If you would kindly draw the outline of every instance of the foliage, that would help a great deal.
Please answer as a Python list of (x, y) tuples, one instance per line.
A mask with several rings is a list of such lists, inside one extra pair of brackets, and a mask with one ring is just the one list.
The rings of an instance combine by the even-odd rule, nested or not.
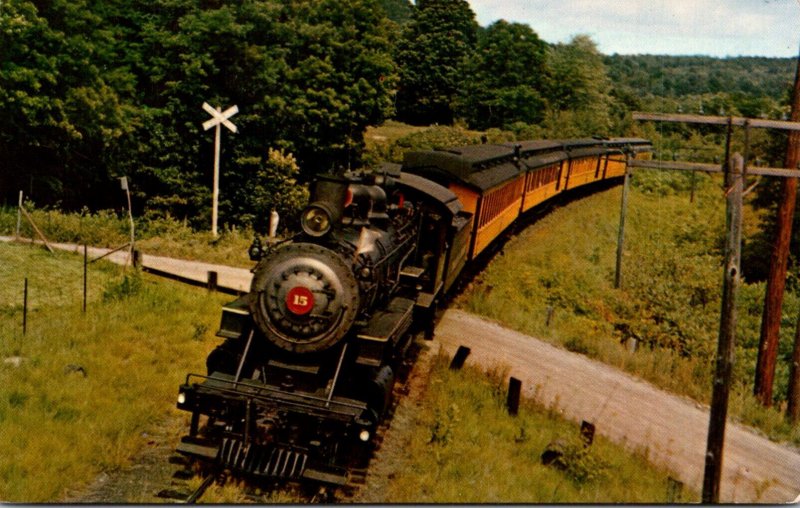
[(20, 187), (41, 203), (54, 204), (58, 198), (66, 208), (118, 206), (116, 175), (129, 175), (137, 214), (144, 208), (188, 219), (196, 226), (202, 223), (210, 198), (213, 135), (204, 135), (199, 125), (208, 118), (199, 106), (205, 101), (215, 106), (238, 105), (241, 112), (233, 120), (240, 132), (234, 135), (226, 131), (222, 161), (220, 216), (224, 222), (236, 222), (242, 214), (258, 214), (263, 210), (233, 211), (232, 197), (246, 188), (226, 189), (225, 182), (250, 184), (253, 154), (266, 154), (271, 147), (295, 154), (304, 176), (358, 165), (365, 126), (382, 122), (392, 110), (390, 91), (396, 86), (396, 70), (390, 55), (390, 38), (394, 30), (375, 0), (291, 0), (252, 0), (230, 4), (192, 0), (122, 3), (57, 0), (42, 4), (13, 0), (2, 8), (3, 65), (0, 69), (0, 100), (12, 118), (0, 130), (0, 154), (17, 176), (3, 182), (2, 195), (8, 200)]
[(395, 59), (400, 69), (400, 77), (396, 101), (397, 119), (413, 124), (452, 124), (454, 117), (453, 104), (464, 76), (465, 65), (476, 44), (478, 27), (474, 14), (466, 0), (418, 0), (412, 20), (405, 27), (396, 49)]
[(547, 95), (550, 108), (547, 122), (553, 125), (580, 125), (598, 135), (608, 135), (611, 127), (610, 110), (611, 99), (608, 93), (610, 83), (602, 57), (592, 39), (585, 35), (577, 35), (568, 44), (557, 44), (551, 47), (547, 62), (549, 78)]
[(543, 117), (544, 99), (541, 93), (544, 83), (546, 45), (528, 25), (501, 20), (480, 31), (477, 46), (465, 67), (466, 76), (456, 104), (456, 113), (467, 121), (472, 128), (483, 129), (491, 127), (505, 127), (515, 122), (536, 123)]
[(579, 438), (573, 436), (572, 439), (562, 440), (563, 446), (561, 452), (563, 454), (556, 458), (553, 465), (563, 470), (568, 477), (578, 485), (600, 481), (606, 477), (609, 473), (609, 464), (595, 453), (593, 448), (584, 445), (584, 442)]
[(665, 97), (682, 97), (712, 93), (727, 93), (745, 97), (769, 97), (779, 101), (791, 85), (796, 61), (789, 58), (739, 57), (722, 59), (702, 56), (632, 55), (614, 55), (603, 57), (610, 77), (616, 85), (635, 90), (637, 94)]
[(409, 22), (413, 15), (413, 5), (410, 0), (379, 0), (379, 3), (385, 12), (388, 18), (399, 25), (403, 25)]
[(240, 190), (231, 203), (232, 212), (237, 218), (237, 222), (259, 231), (267, 231), (271, 210), (277, 211), (282, 220), (284, 227), (294, 219), (307, 202), (308, 194), (306, 187), (299, 185), (296, 180), (299, 170), (296, 159), (291, 155), (278, 150), (270, 149), (264, 161), (254, 158), (243, 158), (239, 165), (245, 169), (250, 181), (234, 186)]
[(484, 135), (479, 132), (467, 130), (461, 127), (436, 126), (428, 128), (415, 129), (408, 133), (380, 144), (375, 144), (365, 159), (375, 164), (385, 161), (402, 163), (405, 152), (416, 150), (427, 150), (481, 143)]
[(133, 86), (133, 75), (123, 66), (106, 67), (108, 63), (120, 57), (120, 49), (115, 41), (121, 31), (119, 25), (105, 25), (103, 15), (86, 0), (57, 0), (35, 3), (23, 0), (10, 0), (0, 6), (0, 97), (4, 120), (0, 128), (0, 157), (4, 162), (3, 177), (0, 181), (0, 194), (8, 195), (18, 189), (34, 189), (43, 196), (54, 194), (68, 206), (74, 206), (92, 191), (102, 195), (107, 186), (109, 175), (119, 156), (118, 148), (135, 126), (134, 108), (127, 102), (129, 89)]

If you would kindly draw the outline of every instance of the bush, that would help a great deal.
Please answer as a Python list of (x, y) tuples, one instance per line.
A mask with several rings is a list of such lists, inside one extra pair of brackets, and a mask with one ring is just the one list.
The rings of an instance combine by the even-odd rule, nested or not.
[(477, 144), (481, 143), (481, 133), (476, 131), (470, 131), (461, 127), (439, 126), (433, 126), (423, 130), (404, 135), (395, 140), (375, 145), (371, 152), (365, 155), (364, 159), (368, 164), (375, 165), (383, 161), (402, 163), (404, 154), (409, 151), (434, 149)]

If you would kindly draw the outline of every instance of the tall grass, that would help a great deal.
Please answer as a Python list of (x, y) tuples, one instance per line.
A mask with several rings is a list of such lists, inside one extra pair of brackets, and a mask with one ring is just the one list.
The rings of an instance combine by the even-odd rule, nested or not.
[[(213, 336), (219, 317), (219, 306), (227, 297), (153, 279), (109, 265), (93, 264), (90, 271), (90, 305), (85, 316), (80, 310), (82, 260), (77, 256), (47, 254), (26, 246), (0, 244), (2, 286), (0, 290), (0, 383), (0, 440), (3, 452), (0, 456), (0, 500), (14, 502), (53, 502), (62, 498), (68, 488), (74, 488), (93, 479), (98, 473), (127, 465), (131, 456), (147, 442), (142, 434), (162, 424), (169, 416), (178, 416), (174, 400), (177, 388), (189, 371), (202, 372), (205, 357), (217, 341)], [(20, 278), (26, 273), (30, 275), (30, 295), (33, 308), (26, 336), (21, 334)]]
[[(656, 173), (637, 173), (629, 204), (622, 272), (622, 289), (613, 288), (620, 204), (620, 188), (602, 192), (555, 210), (510, 240), (456, 302), (458, 306), (504, 323), (516, 329), (605, 362), (642, 377), (663, 388), (709, 403), (719, 325), (724, 227), (724, 201), (718, 179), (699, 177), (694, 203), (689, 202), (683, 179)], [(742, 284), (738, 301), (737, 345), (731, 411), (731, 417), (758, 428), (774, 438), (800, 443), (800, 427), (784, 423), (777, 410), (759, 408), (750, 395), (755, 367), (764, 284)], [(776, 378), (776, 394), (785, 397), (789, 362), (780, 361)], [(785, 302), (786, 325), (790, 325), (800, 306), (798, 296), (788, 293)], [(781, 357), (788, 357), (791, 347), (793, 326), (784, 326), (781, 341)], [(754, 214), (748, 209), (745, 238), (755, 230)], [(635, 338), (639, 348), (633, 353), (626, 347)]]
[[(447, 357), (439, 354), (434, 361), (428, 388), (418, 407), (405, 457), (395, 468), (394, 477), (385, 493), (385, 501), (406, 503), (658, 503), (667, 501), (667, 472), (650, 465), (644, 457), (629, 452), (599, 436), (587, 450), (580, 443), (578, 426), (559, 418), (557, 408), (544, 408), (529, 400), (523, 401), (518, 416), (509, 416), (504, 406), (506, 378), (497, 369), (487, 374), (469, 366), (460, 371), (449, 371)], [(541, 456), (550, 443), (561, 441), (565, 453), (561, 468), (541, 464)], [(683, 501), (697, 501), (697, 494), (686, 492)]]

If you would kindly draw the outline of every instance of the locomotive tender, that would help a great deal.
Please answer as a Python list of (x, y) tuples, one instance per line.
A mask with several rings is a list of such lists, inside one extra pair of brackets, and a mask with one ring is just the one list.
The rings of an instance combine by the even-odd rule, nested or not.
[(177, 451), (257, 480), (304, 480), (320, 484), (346, 485), (350, 469), (367, 457), (377, 428), (390, 406), (395, 374), (414, 335), (423, 332), (432, 339), (435, 308), (453, 286), (462, 270), (525, 211), (569, 189), (624, 176), (626, 156), (647, 157), (652, 147), (648, 141), (635, 138), (589, 139), (534, 141), (407, 153), (402, 167), (385, 164), (379, 172), (350, 172), (341, 177), (321, 176), (313, 182), (310, 203), (301, 214), (302, 232), (287, 240), (269, 242), (265, 248), (256, 240), (249, 253), (256, 263), (250, 292), (223, 307), (219, 337), (225, 340), (207, 357), (207, 375), (189, 374), (179, 391), (178, 408), (192, 412), (191, 427)]

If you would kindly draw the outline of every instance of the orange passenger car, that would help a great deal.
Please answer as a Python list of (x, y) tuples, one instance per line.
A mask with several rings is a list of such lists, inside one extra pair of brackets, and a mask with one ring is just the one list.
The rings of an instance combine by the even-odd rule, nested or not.
[(472, 213), (474, 217), (469, 248), (469, 259), (473, 259), (482, 252), (523, 213), (557, 195), (577, 187), (624, 176), (627, 155), (639, 158), (648, 156), (652, 148), (649, 141), (636, 138), (622, 138), (602, 139), (589, 138), (585, 139), (526, 141), (515, 143), (474, 145), (449, 149), (412, 152), (406, 153), (402, 171), (426, 177), (448, 188), (459, 198), (466, 212)]

